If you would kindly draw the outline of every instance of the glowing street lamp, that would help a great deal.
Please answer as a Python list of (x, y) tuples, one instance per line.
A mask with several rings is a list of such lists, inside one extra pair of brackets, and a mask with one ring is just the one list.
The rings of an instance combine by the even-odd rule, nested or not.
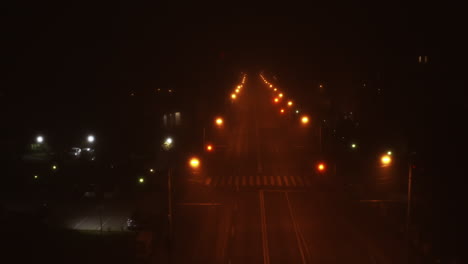
[(40, 135), (36, 137), (36, 142), (39, 143), (39, 144), (44, 142), (44, 140), (43, 136)]
[(352, 149), (356, 149), (357, 148), (357, 144), (353, 143), (352, 142), (351, 147)]
[(192, 157), (189, 161), (189, 166), (193, 169), (198, 169), (200, 166), (200, 160), (198, 158), (194, 157)]
[(326, 171), (326, 167), (325, 163), (321, 162), (317, 164), (317, 171), (321, 173), (322, 173)]
[(392, 155), (392, 151), (387, 151), (387, 155), (391, 156)]
[(282, 114), (286, 111), (283, 109), (281, 109), (280, 112)]
[(33, 179), (38, 179), (40, 177), (37, 175), (32, 176), (35, 178)]
[(53, 171), (56, 171), (58, 169), (57, 165), (53, 165), (52, 168)]
[(142, 184), (146, 181), (145, 180), (143, 177), (140, 177), (138, 180), (139, 183)]
[(215, 119), (215, 123), (218, 127), (222, 126), (224, 122), (222, 118), (219, 117)]
[(173, 146), (173, 139), (171, 137), (167, 137), (163, 143), (162, 146), (166, 151), (169, 151)]
[(293, 103), (292, 101), (288, 101), (287, 105), (290, 107), (294, 104)]
[(154, 169), (150, 168), (149, 171), (150, 173), (154, 173)]
[(231, 97), (234, 101), (235, 100), (237, 96), (235, 96), (237, 95), (233, 93), (232, 95), (231, 93)]
[(282, 92), (281, 94), (280, 92), (279, 97), (282, 98), (283, 96)]
[(95, 141), (95, 137), (92, 135), (88, 135), (87, 139), (88, 143), (93, 143)]
[(304, 125), (309, 123), (309, 117), (307, 116), (303, 116), (301, 119), (301, 123), (304, 124)]
[(206, 147), (206, 151), (211, 152), (214, 150), (213, 146), (210, 144), (209, 143)]
[(386, 155), (381, 156), (381, 157), (380, 161), (382, 166), (385, 167), (389, 166), (392, 162), (392, 160), (391, 156), (386, 154)]
[(279, 101), (279, 99), (278, 98), (274, 98), (274, 103), (278, 103)]

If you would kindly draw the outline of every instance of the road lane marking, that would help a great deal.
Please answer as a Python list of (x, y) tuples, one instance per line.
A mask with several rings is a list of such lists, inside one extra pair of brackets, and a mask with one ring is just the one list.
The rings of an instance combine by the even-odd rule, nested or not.
[(304, 249), (305, 247), (306, 254), (308, 259), (311, 259), (311, 256), (309, 248), (308, 244), (309, 245), (304, 237), (302, 232), (300, 228), (298, 228), (299, 234), (303, 244)]
[(277, 177), (278, 186), (280, 186), (281, 188), (282, 184), (281, 177), (279, 175), (275, 176)]
[(259, 134), (258, 122), (257, 113), (256, 107), (254, 107), (255, 117), (255, 128), (256, 136), (257, 160), (257, 171), (258, 173), (262, 173), (263, 169), (261, 159), (260, 147)]
[(291, 175), (290, 179), (291, 178), (292, 187), (293, 186), (297, 186), (295, 179), (293, 175)]
[(285, 183), (285, 186), (289, 186), (289, 182), (286, 176), (283, 176), (283, 179)]
[(261, 189), (265, 192), (277, 192), (286, 193), (284, 192), (293, 193), (302, 193), (307, 192), (306, 190), (298, 189), (270, 189), (264, 188), (266, 189)]
[(260, 208), (261, 220), (262, 236), (262, 240), (263, 254), (264, 264), (269, 264), (270, 262), (269, 256), (268, 239), (266, 222), (265, 205), (264, 198), (264, 194), (262, 190), (259, 192)]
[(216, 202), (209, 203), (205, 203), (201, 202), (199, 203), (178, 203), (178, 205), (187, 206), (221, 206), (224, 204), (220, 203), (214, 203)]
[(302, 263), (304, 264), (306, 263), (306, 259), (304, 253), (303, 246), (303, 242), (300, 237), (300, 235), (298, 229), (297, 223), (294, 216), (292, 208), (290, 202), (289, 197), (287, 192), (285, 192), (285, 198), (286, 198), (289, 210), (290, 216), (292, 220), (294, 230), (298, 246), (301, 255)]

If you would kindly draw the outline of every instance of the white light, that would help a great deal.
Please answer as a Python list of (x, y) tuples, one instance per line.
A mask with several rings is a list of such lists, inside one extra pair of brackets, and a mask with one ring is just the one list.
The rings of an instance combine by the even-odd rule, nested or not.
[(172, 138), (167, 138), (166, 141), (167, 144), (172, 144)]
[(89, 143), (93, 143), (95, 141), (95, 137), (93, 135), (89, 135), (87, 138), (87, 140)]
[(37, 143), (42, 143), (44, 140), (45, 139), (41, 136), (37, 136), (37, 137), (36, 139)]

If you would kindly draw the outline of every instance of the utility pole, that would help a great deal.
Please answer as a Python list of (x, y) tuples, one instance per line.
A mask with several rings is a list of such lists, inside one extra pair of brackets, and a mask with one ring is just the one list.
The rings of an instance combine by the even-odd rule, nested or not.
[(407, 207), (406, 224), (406, 228), (407, 248), (407, 253), (408, 263), (411, 263), (411, 253), (410, 255), (411, 250), (410, 233), (411, 215), (412, 185), (412, 165), (411, 158), (408, 164), (408, 184), (407, 203)]
[(409, 162), (408, 169), (408, 181), (407, 206), (406, 225), (406, 230), (409, 237), (409, 229), (411, 218), (411, 207), (412, 189), (412, 166), (411, 162)]

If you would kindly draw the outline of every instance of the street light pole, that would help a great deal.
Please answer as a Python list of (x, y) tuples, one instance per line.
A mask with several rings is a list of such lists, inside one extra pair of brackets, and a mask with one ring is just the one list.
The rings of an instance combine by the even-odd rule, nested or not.
[(406, 235), (407, 253), (408, 263), (411, 263), (411, 250), (410, 233), (411, 213), (412, 183), (412, 165), (410, 160), (408, 163), (408, 186), (407, 201), (407, 205), (406, 226)]
[(411, 162), (409, 162), (408, 169), (408, 185), (407, 202), (407, 206), (406, 225), (406, 230), (409, 238), (409, 228), (411, 217), (411, 207), (412, 189), (412, 166)]

